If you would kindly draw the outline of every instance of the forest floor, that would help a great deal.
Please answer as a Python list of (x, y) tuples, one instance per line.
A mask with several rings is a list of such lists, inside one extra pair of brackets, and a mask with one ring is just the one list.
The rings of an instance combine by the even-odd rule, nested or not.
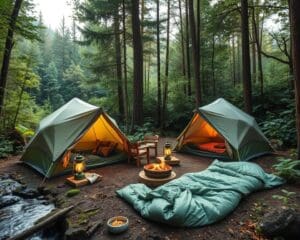
[[(90, 239), (109, 239), (156, 240), (197, 239), (202, 240), (212, 239), (216, 240), (237, 239), (267, 239), (258, 235), (255, 231), (255, 226), (263, 214), (271, 210), (282, 206), (283, 202), (272, 197), (274, 195), (282, 195), (281, 189), (297, 193), (289, 199), (289, 204), (300, 208), (300, 185), (291, 185), (287, 184), (273, 189), (256, 192), (243, 199), (235, 210), (224, 219), (214, 224), (208, 226), (196, 228), (184, 228), (172, 227), (144, 219), (129, 205), (117, 196), (115, 191), (129, 184), (138, 182), (138, 174), (141, 169), (132, 162), (131, 164), (125, 163), (107, 166), (91, 170), (103, 176), (102, 180), (94, 184), (81, 187), (79, 194), (70, 198), (65, 197), (65, 194), (71, 187), (65, 183), (66, 176), (59, 177), (45, 181), (46, 186), (55, 190), (61, 206), (75, 205), (75, 208), (69, 213), (68, 218), (69, 223), (74, 227), (84, 228), (94, 222), (101, 220), (104, 222)], [(31, 187), (36, 187), (42, 182), (43, 177), (31, 169), (25, 166), (18, 161), (21, 156), (16, 156), (6, 159), (0, 160), (0, 174), (9, 173), (13, 173), (21, 178)], [(205, 169), (211, 164), (213, 160), (190, 155), (174, 153), (181, 161), (181, 165), (173, 167), (178, 177), (185, 173), (201, 171)], [(107, 232), (106, 222), (111, 216), (122, 215), (129, 217), (129, 230), (119, 235), (113, 235)], [(271, 155), (256, 159), (252, 162), (258, 163), (265, 171), (269, 173), (273, 171), (272, 166), (276, 161), (276, 156)], [(175, 146), (175, 139), (171, 138), (161, 138), (159, 142), (159, 154), (161, 154), (165, 141), (171, 142)]]

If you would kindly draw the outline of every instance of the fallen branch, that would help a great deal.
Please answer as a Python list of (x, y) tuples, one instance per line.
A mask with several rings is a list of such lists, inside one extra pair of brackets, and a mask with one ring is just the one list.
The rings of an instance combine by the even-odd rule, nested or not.
[(60, 218), (65, 215), (75, 207), (73, 206), (69, 206), (69, 207), (53, 211), (54, 212), (51, 212), (39, 220), (40, 222), (22, 232), (8, 239), (9, 240), (19, 240), (24, 239), (28, 237), (49, 225), (56, 221)]

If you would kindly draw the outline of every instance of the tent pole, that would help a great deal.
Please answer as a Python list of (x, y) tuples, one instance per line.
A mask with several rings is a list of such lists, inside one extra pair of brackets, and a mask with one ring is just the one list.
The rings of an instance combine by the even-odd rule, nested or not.
[(51, 170), (52, 166), (53, 166), (54, 162), (52, 162), (47, 172), (40, 185), (38, 186), (42, 186), (45, 182), (50, 170)]

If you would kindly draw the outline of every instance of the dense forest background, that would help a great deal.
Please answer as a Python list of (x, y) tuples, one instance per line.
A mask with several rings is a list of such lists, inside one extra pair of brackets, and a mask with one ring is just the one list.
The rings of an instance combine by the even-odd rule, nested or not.
[[(136, 132), (157, 131), (163, 134), (178, 134), (186, 126), (192, 115), (195, 108), (206, 104), (220, 97), (224, 98), (253, 115), (268, 138), (276, 142), (278, 146), (296, 147), (295, 103), (289, 9), (289, 0), (240, 0), (215, 1), (203, 0), (199, 1), (143, 0), (92, 0), (72, 1), (73, 13), (73, 26), (67, 26), (63, 17), (57, 30), (48, 29), (44, 24), (42, 14), (36, 12), (31, 0), (0, 0), (0, 57), (4, 58), (9, 29), (13, 30), (11, 52), (7, 78), (3, 84), (3, 60), (1, 86), (5, 100), (1, 106), (1, 119), (0, 123), (2, 150), (9, 145), (9, 129), (35, 129), (40, 119), (52, 112), (74, 97), (78, 97), (83, 100), (101, 107), (117, 120), (124, 132)], [(19, 1), (20, 8), (13, 24), (14, 12)], [(248, 46), (249, 60), (245, 59), (245, 46)], [(247, 83), (247, 72), (250, 78)]]

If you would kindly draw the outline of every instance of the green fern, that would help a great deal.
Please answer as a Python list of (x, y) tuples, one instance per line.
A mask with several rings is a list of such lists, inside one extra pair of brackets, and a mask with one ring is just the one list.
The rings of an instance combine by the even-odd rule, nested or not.
[(295, 182), (300, 180), (300, 160), (296, 160), (288, 158), (278, 158), (278, 163), (273, 166), (275, 170), (275, 174), (276, 174), (284, 178), (289, 182)]
[(287, 206), (291, 205), (290, 204), (291, 197), (292, 198), (297, 194), (294, 192), (290, 192), (284, 189), (283, 189), (280, 191), (284, 194), (280, 195), (273, 195), (272, 198), (275, 199), (282, 201), (283, 204)]

